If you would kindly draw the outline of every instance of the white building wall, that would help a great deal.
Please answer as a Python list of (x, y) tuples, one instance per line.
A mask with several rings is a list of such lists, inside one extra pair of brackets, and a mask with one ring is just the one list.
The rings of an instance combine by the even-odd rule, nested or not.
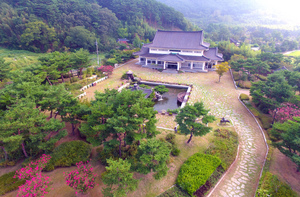
[[(177, 52), (181, 55), (194, 56), (203, 56), (203, 50), (196, 51), (194, 50), (183, 50), (177, 49), (181, 51), (179, 52)], [(177, 53), (175, 52), (169, 50), (178, 50), (176, 49), (162, 49), (150, 48), (149, 53), (152, 54), (164, 54)]]

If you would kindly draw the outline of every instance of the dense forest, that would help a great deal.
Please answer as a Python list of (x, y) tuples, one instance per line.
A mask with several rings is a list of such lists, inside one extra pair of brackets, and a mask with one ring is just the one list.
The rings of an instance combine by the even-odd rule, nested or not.
[(116, 0), (112, 1), (94, 0), (5, 0), (1, 2), (0, 11), (0, 46), (16, 49), (23, 49), (38, 52), (43, 52), (59, 50), (63, 50), (65, 47), (73, 49), (85, 48), (91, 51), (95, 49), (95, 40), (100, 39), (99, 50), (106, 51), (116, 47), (116, 39), (120, 37), (125, 37), (132, 40), (137, 36), (142, 40), (152, 39), (155, 33), (154, 27), (179, 29), (186, 30), (191, 29), (191, 25), (185, 20), (182, 14), (167, 6), (154, 0), (150, 0), (142, 1), (138, 0), (126, 1)]

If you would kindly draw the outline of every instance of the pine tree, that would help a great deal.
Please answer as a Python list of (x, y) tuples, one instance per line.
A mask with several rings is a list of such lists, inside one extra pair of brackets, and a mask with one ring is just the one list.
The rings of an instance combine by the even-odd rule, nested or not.
[(139, 173), (146, 174), (150, 173), (151, 171), (155, 172), (154, 177), (155, 179), (159, 179), (166, 175), (169, 168), (167, 167), (166, 163), (169, 158), (170, 152), (171, 154), (171, 149), (172, 145), (167, 142), (165, 142), (155, 139), (150, 139), (146, 140), (143, 140), (138, 148), (138, 152), (136, 156), (136, 157), (138, 161), (135, 165), (137, 165), (135, 167)]
[[(176, 117), (176, 121), (179, 125), (179, 128), (182, 134), (189, 135), (190, 133), (190, 137), (187, 143), (189, 143), (192, 139), (193, 135), (197, 136), (201, 136), (205, 135), (210, 132), (212, 128), (206, 126), (207, 123), (211, 123), (215, 120), (214, 116), (210, 115), (208, 115), (209, 110), (206, 110), (202, 102), (198, 102), (193, 105), (191, 105), (187, 104), (184, 108), (180, 109), (179, 113)], [(198, 120), (196, 120), (202, 118), (202, 123)]]
[(133, 173), (130, 173), (130, 169), (131, 165), (127, 160), (122, 160), (120, 157), (118, 161), (116, 161), (109, 159), (107, 160), (108, 166), (106, 169), (107, 171), (102, 175), (102, 179), (103, 183), (108, 187), (104, 188), (102, 192), (104, 196), (117, 197), (126, 196), (129, 191), (133, 191), (137, 188), (138, 182), (139, 181), (133, 178)]

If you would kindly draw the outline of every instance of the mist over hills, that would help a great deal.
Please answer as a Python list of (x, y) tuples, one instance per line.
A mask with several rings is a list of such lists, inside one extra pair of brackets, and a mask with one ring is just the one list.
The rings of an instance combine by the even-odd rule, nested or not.
[[(233, 25), (264, 26), (291, 26), (300, 25), (299, 21), (298, 21), (293, 17), (288, 17), (283, 15), (283, 11), (286, 11), (288, 7), (291, 0), (286, 1), (282, 3), (282, 8), (278, 2), (272, 2), (267, 0), (263, 1), (257, 0), (210, 0), (211, 1), (203, 0), (157, 0), (168, 5), (183, 13), (188, 19), (200, 26), (205, 26), (210, 23), (217, 23)], [(290, 12), (295, 12), (295, 9), (290, 9)], [(290, 6), (291, 8), (296, 5), (291, 4)], [(274, 3), (277, 3), (275, 8)]]

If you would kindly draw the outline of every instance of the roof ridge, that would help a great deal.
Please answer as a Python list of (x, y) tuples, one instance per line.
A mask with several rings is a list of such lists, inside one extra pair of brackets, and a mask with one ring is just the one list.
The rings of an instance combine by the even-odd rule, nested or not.
[(186, 59), (182, 58), (178, 53), (175, 55), (183, 61)]
[(157, 32), (171, 32), (184, 33), (200, 33), (201, 32), (202, 34), (203, 30), (197, 31), (178, 31), (166, 30), (162, 30), (158, 29)]

